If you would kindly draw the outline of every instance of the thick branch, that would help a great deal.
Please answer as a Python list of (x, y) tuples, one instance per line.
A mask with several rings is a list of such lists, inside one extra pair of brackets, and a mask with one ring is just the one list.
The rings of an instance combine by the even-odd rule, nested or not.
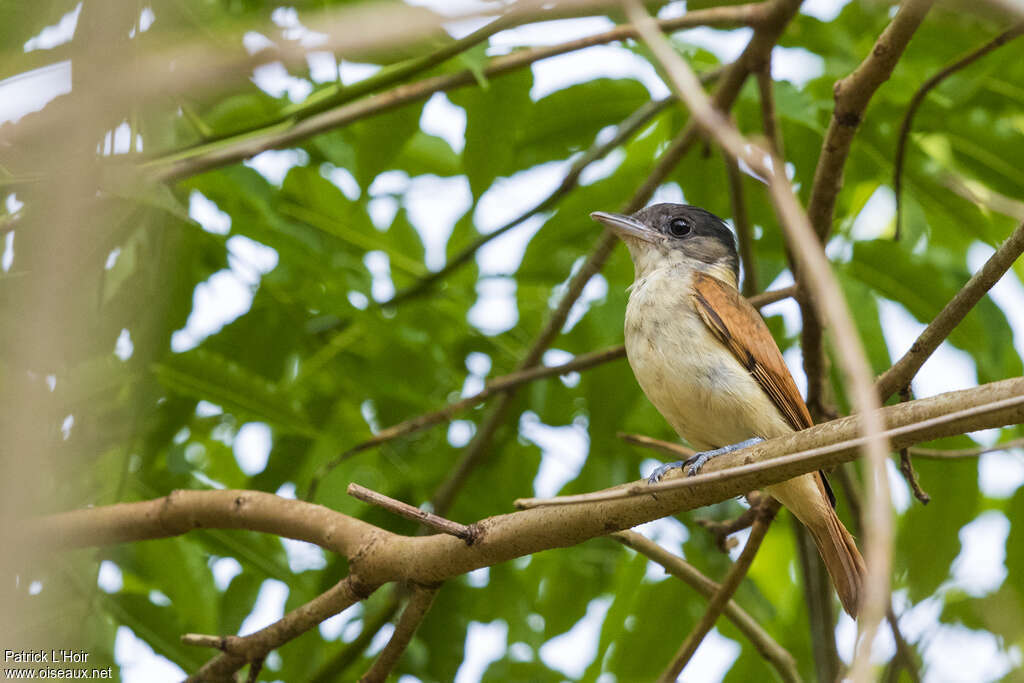
[(372, 525), (322, 506), (256, 491), (222, 490), (176, 490), (164, 497), (152, 500), (81, 509), (52, 515), (30, 522), (31, 533), (46, 539), (46, 546), (64, 549), (106, 545), (175, 536), (197, 529), (243, 529), (268, 533), (311, 543), (344, 556), (353, 556), (378, 529)]

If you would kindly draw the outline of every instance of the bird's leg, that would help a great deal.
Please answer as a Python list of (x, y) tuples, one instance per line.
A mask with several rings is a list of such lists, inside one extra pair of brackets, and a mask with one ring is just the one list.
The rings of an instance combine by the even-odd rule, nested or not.
[(700, 452), (685, 461), (678, 461), (661, 465), (648, 478), (648, 484), (658, 483), (670, 470), (686, 468), (688, 476), (694, 476), (710, 460), (715, 457), (751, 446), (765, 440), (759, 437), (755, 437), (750, 439), (713, 450)]

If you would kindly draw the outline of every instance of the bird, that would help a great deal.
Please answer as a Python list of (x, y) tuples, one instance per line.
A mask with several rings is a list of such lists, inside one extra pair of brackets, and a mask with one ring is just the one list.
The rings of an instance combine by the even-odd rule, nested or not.
[[(626, 355), (641, 390), (676, 432), (700, 452), (688, 461), (663, 465), (648, 478), (653, 484), (671, 470), (689, 465), (687, 474), (695, 475), (708, 459), (768, 439), (786, 435), (813, 425), (810, 414), (776, 343), (760, 314), (738, 291), (739, 265), (733, 233), (721, 218), (698, 206), (659, 202), (630, 215), (594, 211), (590, 217), (612, 230), (627, 246), (635, 268), (624, 321)], [(765, 488), (766, 492), (788, 508), (810, 532), (845, 610), (855, 618), (864, 588), (865, 565), (854, 539), (836, 514), (832, 492), (823, 472), (812, 472)]]

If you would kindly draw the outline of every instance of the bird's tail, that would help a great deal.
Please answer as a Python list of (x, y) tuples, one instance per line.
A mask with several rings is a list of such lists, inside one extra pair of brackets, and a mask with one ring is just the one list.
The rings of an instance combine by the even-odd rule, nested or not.
[(819, 475), (815, 472), (768, 488), (768, 492), (790, 509), (807, 528), (813, 538), (845, 610), (852, 616), (856, 618), (863, 595), (865, 564), (852, 536), (839, 519), (816, 479)]

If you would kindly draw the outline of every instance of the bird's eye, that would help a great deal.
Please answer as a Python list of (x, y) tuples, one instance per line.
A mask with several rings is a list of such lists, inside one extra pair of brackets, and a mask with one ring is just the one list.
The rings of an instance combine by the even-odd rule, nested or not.
[(687, 219), (678, 218), (673, 220), (669, 223), (668, 230), (671, 235), (677, 237), (682, 237), (688, 235), (692, 230), (692, 225)]

